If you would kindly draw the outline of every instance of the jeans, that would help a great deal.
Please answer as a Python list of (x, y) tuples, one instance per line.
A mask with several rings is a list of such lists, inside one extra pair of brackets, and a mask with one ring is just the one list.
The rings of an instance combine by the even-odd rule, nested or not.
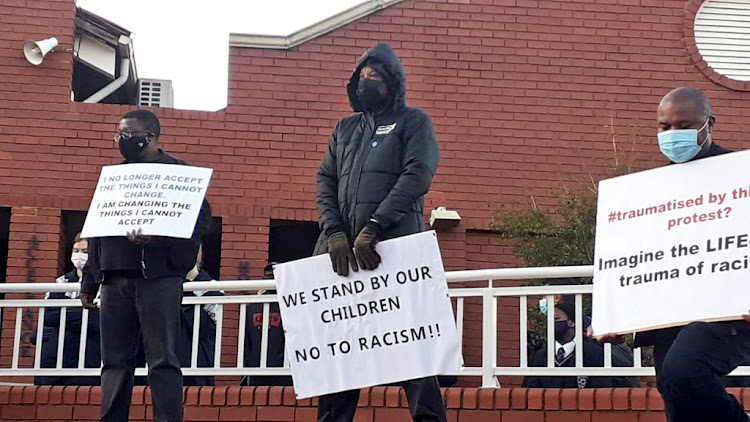
[(119, 276), (112, 276), (102, 285), (101, 306), (101, 345), (103, 365), (101, 378), (102, 394), (101, 421), (127, 422), (131, 403), (135, 364), (135, 354), (140, 332), (143, 338), (146, 360), (148, 364), (148, 378), (154, 406), (154, 420), (161, 422), (183, 421), (182, 397), (182, 377), (177, 351), (179, 343), (180, 315), (183, 279), (178, 277), (148, 279)]

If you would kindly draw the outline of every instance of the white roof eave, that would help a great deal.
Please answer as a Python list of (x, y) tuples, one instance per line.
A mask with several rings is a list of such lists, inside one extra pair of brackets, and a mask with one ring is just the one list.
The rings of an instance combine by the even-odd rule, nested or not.
[(365, 2), (322, 21), (302, 29), (287, 36), (245, 34), (231, 33), (229, 37), (229, 47), (246, 48), (287, 49), (292, 48), (356, 21), (404, 0), (370, 0)]

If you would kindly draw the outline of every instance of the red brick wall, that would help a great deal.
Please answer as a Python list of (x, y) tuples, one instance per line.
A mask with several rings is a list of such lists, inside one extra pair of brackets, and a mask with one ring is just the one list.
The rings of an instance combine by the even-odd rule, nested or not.
[[(579, 389), (554, 390), (510, 388), (497, 389), (451, 388), (443, 391), (449, 422), (665, 422), (663, 401), (656, 389)], [(283, 421), (315, 421), (317, 399), (296, 400), (292, 389), (288, 387), (191, 387), (184, 389), (185, 421), (256, 421), (260, 422)], [(33, 420), (78, 421), (98, 420), (101, 393), (98, 387), (19, 387), (0, 386), (0, 422)], [(408, 406), (403, 391), (396, 387), (363, 389), (355, 422), (383, 422), (409, 420)], [(130, 417), (130, 421), (147, 421), (153, 418), (153, 407), (148, 389), (135, 387)], [(748, 410), (750, 403), (750, 389), (732, 389)]]
[[(542, 206), (555, 204), (554, 188), (601, 176), (613, 160), (613, 139), (619, 151), (631, 151), (641, 168), (663, 163), (654, 139), (654, 110), (660, 97), (674, 86), (691, 85), (708, 91), (718, 117), (714, 139), (728, 147), (744, 148), (743, 124), (750, 114), (750, 94), (714, 76), (705, 77), (691, 38), (691, 20), (700, 1), (579, 0), (562, 2), (555, 0), (408, 0), (288, 51), (230, 48), (228, 108), (216, 113), (158, 109), (164, 127), (163, 148), (194, 164), (216, 169), (208, 197), (216, 214), (223, 217), (222, 273), (227, 280), (237, 277), (239, 264), (249, 261), (252, 276), (259, 276), (266, 257), (269, 219), (316, 220), (314, 175), (335, 121), (349, 112), (344, 85), (363, 50), (382, 40), (390, 43), (402, 57), (408, 76), (408, 104), (424, 108), (433, 118), (442, 153), (442, 162), (427, 201), (428, 210), (441, 204), (460, 212), (463, 224), (454, 232), (441, 235), (447, 269), (487, 267), (511, 261), (503, 247), (486, 254), (465, 230), (487, 230), (492, 204), (526, 202), (530, 194)], [(59, 274), (59, 217), (61, 210), (86, 210), (101, 166), (119, 161), (111, 137), (117, 120), (129, 107), (70, 102), (75, 0), (2, 0), (0, 14), (0, 206), (13, 207), (8, 281), (26, 281), (25, 244), (35, 235), (40, 243), (33, 269), (37, 281), (50, 281)], [(55, 35), (61, 44), (39, 67), (28, 64), (22, 55), (22, 41)], [(8, 341), (3, 341), (0, 360), (9, 357)], [(184, 65), (193, 66), (194, 57), (185, 57)]]

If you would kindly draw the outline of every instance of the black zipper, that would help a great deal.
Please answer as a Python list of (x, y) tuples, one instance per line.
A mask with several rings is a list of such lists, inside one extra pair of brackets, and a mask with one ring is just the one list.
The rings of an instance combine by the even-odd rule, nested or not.
[(142, 250), (141, 263), (143, 278), (146, 279), (146, 272), (145, 253), (145, 247), (141, 246)]
[[(356, 206), (361, 179), (362, 171), (364, 163), (372, 148), (368, 146), (373, 142), (377, 126), (377, 120), (374, 114), (373, 116), (373, 123), (372, 134), (369, 138), (369, 140), (365, 142), (359, 147), (365, 149), (361, 160), (360, 161), (357, 175), (358, 177), (356, 184), (354, 195), (354, 205), (353, 210), (349, 210), (352, 214), (351, 225), (351, 230), (352, 236), (356, 236), (359, 233), (355, 233), (357, 225), (357, 217)], [(367, 122), (369, 128), (369, 119)]]

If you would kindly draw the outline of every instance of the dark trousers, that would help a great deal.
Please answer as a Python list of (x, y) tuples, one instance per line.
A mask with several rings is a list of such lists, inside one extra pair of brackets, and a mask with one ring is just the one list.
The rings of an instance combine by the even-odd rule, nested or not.
[[(417, 422), (425, 422), (432, 421), (447, 422), (446, 414), (437, 378), (433, 376), (401, 382), (393, 385), (404, 387), (412, 419)], [(351, 422), (354, 418), (361, 390), (350, 390), (319, 397), (318, 409), (318, 422)]]
[(746, 422), (750, 420), (735, 397), (727, 393), (720, 379), (732, 371), (743, 362), (745, 357), (750, 355), (750, 330), (741, 323), (716, 323), (694, 322), (683, 328), (673, 341), (663, 342), (654, 346), (654, 357), (658, 389), (664, 400), (668, 422)]
[(183, 278), (173, 277), (146, 280), (141, 278), (114, 276), (105, 279), (105, 283), (102, 287), (100, 323), (101, 327), (101, 345), (103, 365), (101, 378), (102, 392), (101, 421), (127, 422), (131, 403), (135, 364), (135, 356), (140, 331), (142, 335), (148, 367), (148, 380), (153, 400), (155, 421), (183, 421), (182, 394), (182, 377), (177, 351), (179, 343), (180, 317)]

